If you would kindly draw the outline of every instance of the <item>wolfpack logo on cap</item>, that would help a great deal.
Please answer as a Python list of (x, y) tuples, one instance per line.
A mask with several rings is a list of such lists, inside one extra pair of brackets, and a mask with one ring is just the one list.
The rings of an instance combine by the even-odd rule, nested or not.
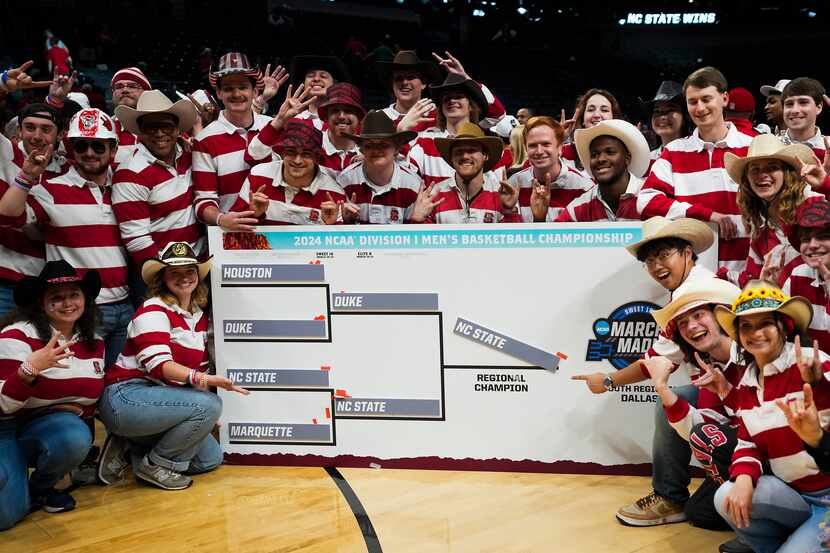
[(635, 301), (623, 305), (617, 308), (606, 318), (597, 319), (593, 324), (593, 329), (596, 339), (589, 340), (586, 355), (586, 361), (595, 361), (608, 360), (611, 365), (619, 370), (642, 357), (648, 350), (659, 334), (659, 327), (650, 314), (652, 310), (660, 308), (651, 302)]
[(83, 110), (79, 115), (78, 119), (79, 123), (79, 129), (82, 136), (95, 136), (98, 128), (98, 113), (94, 110)]

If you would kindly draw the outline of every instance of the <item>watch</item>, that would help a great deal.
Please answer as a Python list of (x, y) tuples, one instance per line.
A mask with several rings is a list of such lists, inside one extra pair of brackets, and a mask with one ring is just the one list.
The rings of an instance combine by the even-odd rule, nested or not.
[(607, 374), (603, 380), (603, 384), (606, 390), (610, 390), (615, 385), (613, 380), (610, 374)]

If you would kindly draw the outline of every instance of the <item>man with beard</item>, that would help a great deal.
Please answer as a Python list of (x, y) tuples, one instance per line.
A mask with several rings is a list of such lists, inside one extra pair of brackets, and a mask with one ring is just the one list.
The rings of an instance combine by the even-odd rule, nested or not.
[(566, 164), (561, 157), (560, 149), (565, 136), (565, 131), (558, 121), (548, 116), (538, 116), (530, 119), (523, 129), (523, 135), (530, 166), (511, 176), (508, 182), (513, 188), (519, 190), (519, 211), (523, 222), (535, 222), (553, 221), (567, 205), (593, 186), (593, 182), (581, 172)]
[[(151, 89), (152, 87), (148, 79), (138, 67), (126, 67), (116, 72), (112, 77), (111, 86), (114, 110), (117, 111), (119, 106), (124, 106), (135, 108), (139, 99), (143, 92)], [(115, 157), (115, 169), (129, 158), (135, 150), (138, 137), (133, 133), (126, 130), (116, 114), (115, 120), (118, 137), (118, 150)]]
[(234, 212), (252, 213), (255, 222), (260, 225), (313, 224), (334, 224), (338, 222), (339, 207), (345, 199), (344, 192), (327, 171), (321, 169), (319, 165), (322, 149), (322, 133), (308, 121), (283, 118), (288, 112), (284, 103), (278, 116), (282, 122), (279, 127), (279, 139), (274, 148), (278, 155), (269, 162), (254, 166), (244, 183), (232, 208)]
[(81, 272), (92, 269), (99, 271), (103, 284), (96, 301), (102, 316), (97, 331), (105, 341), (107, 366), (116, 360), (126, 342), (126, 330), (133, 313), (128, 297), (128, 261), (111, 203), (111, 177), (110, 164), (116, 152), (117, 140), (114, 121), (99, 109), (86, 109), (77, 113), (69, 123), (67, 136), (75, 162), (66, 173), (41, 181), (48, 162), (48, 153), (33, 152), (26, 159), (13, 187), (8, 189), (0, 200), (0, 224), (20, 228), (27, 224), (38, 224), (44, 232), (47, 261), (64, 259)]
[(174, 104), (160, 91), (152, 90), (142, 94), (135, 108), (123, 105), (116, 108), (116, 112), (126, 129), (137, 134), (139, 138), (135, 153), (126, 163), (120, 166), (113, 179), (113, 209), (118, 220), (122, 238), (136, 268), (140, 268), (145, 260), (157, 257), (164, 246), (172, 242), (187, 242), (197, 255), (205, 254), (206, 246), (202, 227), (195, 218), (191, 177), (191, 154), (183, 150), (176, 140), (183, 130), (191, 128), (197, 118), (196, 110), (190, 99), (181, 99)]
[[(624, 120), (606, 120), (592, 127), (575, 130), (575, 142), (578, 155), (586, 173), (596, 181), (596, 185), (571, 202), (556, 218), (557, 222), (579, 222), (629, 220), (639, 219), (636, 209), (636, 196), (644, 179), (640, 178), (649, 165), (649, 152), (647, 140), (636, 127)], [(542, 190), (537, 196), (549, 195), (549, 191)]]
[(328, 170), (335, 179), (352, 161), (359, 151), (355, 142), (351, 137), (357, 132), (361, 121), (365, 115), (365, 110), (362, 105), (362, 95), (359, 89), (350, 83), (338, 83), (329, 87), (325, 100), (318, 106), (318, 114), (327, 124), (327, 129), (323, 132), (322, 153), (320, 165)]
[(437, 138), (434, 143), (440, 155), (455, 170), (453, 175), (427, 187), (419, 193), (410, 218), (412, 222), (448, 224), (520, 222), (519, 217), (511, 212), (518, 198), (518, 191), (505, 182), (499, 182), (497, 178), (490, 178), (492, 168), (499, 162), (504, 147), (500, 138), (485, 136), (480, 127), (474, 123), (464, 122), (457, 127), (457, 135), (453, 138)]
[(342, 219), (345, 224), (399, 224), (410, 218), (422, 184), (417, 174), (398, 155), (401, 148), (416, 136), (414, 131), (397, 131), (394, 123), (383, 110), (369, 112), (363, 120), (361, 135), (347, 135), (358, 144), (363, 159), (352, 164), (340, 174), (337, 180), (344, 190), (348, 200), (342, 206)]
[(790, 81), (789, 79), (783, 79), (778, 81), (775, 85), (763, 85), (760, 89), (761, 94), (766, 98), (764, 110), (768, 121), (772, 128), (773, 134), (779, 135), (784, 133), (786, 129), (783, 116), (782, 95), (784, 89)]

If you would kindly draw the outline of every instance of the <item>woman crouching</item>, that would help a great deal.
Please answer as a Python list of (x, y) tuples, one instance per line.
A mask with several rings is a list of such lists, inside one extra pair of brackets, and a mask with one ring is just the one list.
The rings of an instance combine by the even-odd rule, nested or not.
[(99, 477), (106, 485), (119, 480), (127, 466), (126, 451), (129, 450), (134, 474), (138, 478), (166, 490), (184, 489), (192, 483), (191, 475), (213, 470), (222, 462), (222, 449), (211, 433), (222, 411), (222, 400), (208, 389), (212, 386), (248, 395), (247, 390), (234, 386), (228, 378), (207, 374), (208, 362), (207, 340), (208, 318), (202, 309), (207, 304), (208, 290), (204, 281), (213, 261), (198, 263), (194, 251), (186, 242), (172, 242), (162, 250), (160, 258), (147, 260), (142, 267), (142, 278), (148, 286), (148, 298), (136, 312), (128, 328), (128, 338), (124, 351), (107, 374), (107, 384), (100, 402), (101, 416), (111, 435), (105, 444), (99, 464)]

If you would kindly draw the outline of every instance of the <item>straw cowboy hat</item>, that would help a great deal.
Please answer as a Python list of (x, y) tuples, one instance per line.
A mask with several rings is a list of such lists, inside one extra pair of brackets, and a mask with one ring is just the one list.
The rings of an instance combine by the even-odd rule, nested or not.
[(146, 284), (150, 284), (157, 273), (168, 266), (175, 267), (179, 266), (196, 265), (198, 270), (200, 280), (204, 280), (211, 268), (213, 261), (212, 256), (203, 262), (199, 263), (196, 254), (188, 242), (171, 242), (164, 247), (158, 258), (147, 259), (141, 266), (141, 274), (142, 278)]
[(198, 117), (198, 113), (192, 102), (188, 100), (178, 100), (175, 104), (159, 90), (150, 90), (141, 94), (135, 108), (124, 105), (117, 106), (114, 113), (127, 131), (140, 135), (139, 120), (142, 116), (154, 114), (166, 114), (174, 116), (178, 122), (179, 131), (188, 131), (192, 128)]
[(483, 172), (489, 172), (500, 161), (504, 148), (503, 142), (500, 138), (491, 136), (486, 136), (480, 127), (474, 123), (465, 122), (458, 125), (456, 137), (450, 138), (436, 138), (434, 142), (438, 151), (441, 156), (448, 164), (452, 165), (451, 158), (451, 153), (454, 146), (463, 143), (475, 143), (481, 146), (488, 158), (485, 162), (483, 168)]
[(18, 282), (13, 291), (13, 296), (15, 304), (20, 307), (28, 305), (38, 300), (49, 286), (75, 282), (83, 291), (86, 298), (94, 300), (99, 294), (101, 287), (101, 278), (98, 270), (87, 270), (82, 277), (66, 260), (54, 260), (46, 263), (37, 277), (30, 276), (24, 278)]
[(669, 336), (674, 335), (674, 320), (681, 315), (701, 306), (713, 304), (718, 305), (731, 306), (741, 292), (738, 287), (728, 281), (717, 278), (701, 278), (686, 281), (673, 292), (672, 301), (661, 309), (654, 310), (650, 313), (662, 330)]
[(398, 131), (394, 122), (381, 110), (371, 110), (364, 118), (362, 122), (361, 134), (355, 135), (344, 133), (344, 135), (359, 145), (368, 140), (390, 140), (399, 146), (414, 140), (417, 136), (417, 132), (413, 131)]
[(391, 83), (394, 71), (412, 71), (418, 74), (424, 84), (439, 82), (441, 78), (442, 73), (437, 64), (430, 61), (420, 59), (415, 51), (411, 50), (402, 50), (397, 53), (392, 61), (380, 61), (376, 62), (377, 69), (381, 82), (385, 84)]
[(648, 143), (642, 133), (632, 124), (620, 119), (604, 120), (591, 128), (577, 129), (574, 134), (574, 139), (578, 155), (586, 173), (593, 178), (590, 168), (590, 145), (594, 139), (603, 136), (611, 136), (622, 141), (629, 153), (631, 158), (628, 169), (635, 176), (640, 177), (647, 171), (650, 161)]
[(735, 183), (741, 183), (748, 162), (765, 159), (777, 159), (797, 170), (800, 169), (799, 161), (806, 163), (813, 163), (813, 153), (810, 147), (802, 144), (785, 145), (777, 136), (770, 134), (761, 134), (752, 139), (746, 157), (740, 157), (728, 151), (723, 159), (728, 174)]
[(642, 229), (642, 240), (626, 247), (627, 251), (636, 257), (640, 248), (650, 242), (665, 238), (680, 238), (690, 243), (695, 254), (699, 254), (708, 249), (714, 243), (714, 234), (708, 225), (700, 221), (689, 218), (681, 218), (672, 220), (661, 216), (656, 216), (644, 221)]
[(789, 317), (793, 321), (796, 330), (802, 333), (808, 329), (813, 313), (811, 304), (806, 298), (799, 296), (789, 297), (778, 286), (762, 280), (751, 280), (730, 307), (716, 306), (715, 314), (719, 324), (732, 339), (738, 341), (738, 336), (734, 318), (758, 313), (779, 312)]

